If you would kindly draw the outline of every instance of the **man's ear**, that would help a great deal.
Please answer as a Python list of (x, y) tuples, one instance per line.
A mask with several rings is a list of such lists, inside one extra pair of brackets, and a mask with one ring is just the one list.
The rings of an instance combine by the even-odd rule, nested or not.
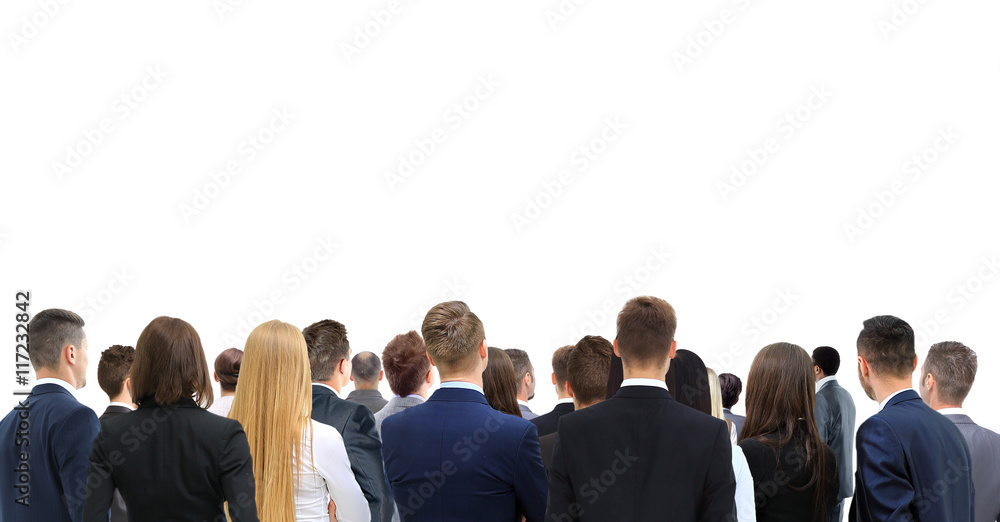
[(354, 375), (351, 375), (350, 374), (349, 379), (352, 383), (354, 381), (353, 376)]
[(936, 384), (936, 380), (933, 374), (929, 373), (924, 378), (925, 384), (925, 388), (929, 391), (933, 391)]
[(124, 393), (130, 393), (130, 377), (126, 377), (123, 382), (123, 384), (121, 392)]
[(671, 359), (675, 358), (676, 354), (677, 346), (677, 341), (673, 340), (671, 344), (669, 355), (670, 360)]
[(74, 344), (66, 344), (63, 349), (63, 354), (66, 361), (71, 365), (76, 364), (78, 356), (76, 352), (77, 348)]
[(432, 367), (437, 365), (435, 363), (429, 352), (427, 352), (427, 357)]
[(378, 381), (382, 381), (384, 377), (384, 370), (381, 370), (379, 374)]
[(555, 373), (552, 373), (551, 376), (552, 383), (553, 385), (557, 385), (557, 383)]
[(571, 398), (574, 397), (574, 393), (573, 393), (571, 385), (567, 379), (566, 385), (566, 389), (568, 394)]
[(353, 382), (353, 377), (348, 374), (347, 369), (348, 360), (345, 358), (338, 363), (338, 365), (337, 369), (342, 373), (350, 376), (350, 377)]
[(614, 355), (620, 358), (621, 357), (619, 351), (617, 340), (618, 339), (614, 339), (613, 342), (613, 349)]
[(485, 359), (484, 360), (488, 359), (488, 345), (486, 340), (485, 337), (481, 344), (479, 350), (481, 359)]
[(429, 384), (433, 384), (433, 369), (429, 369), (425, 377), (425, 382)]
[(861, 373), (865, 378), (869, 377), (870, 372), (870, 368), (867, 362), (863, 356), (858, 356), (859, 366)]

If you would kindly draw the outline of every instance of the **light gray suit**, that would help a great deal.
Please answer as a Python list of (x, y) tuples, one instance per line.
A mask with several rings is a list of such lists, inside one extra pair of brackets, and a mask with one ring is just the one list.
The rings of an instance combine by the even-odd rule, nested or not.
[(836, 456), (840, 483), (838, 494), (838, 503), (831, 515), (831, 521), (842, 521), (844, 500), (854, 495), (854, 477), (853, 458), (856, 418), (856, 406), (849, 392), (834, 379), (823, 384), (816, 394), (816, 404), (815, 408), (817, 425), (820, 438), (832, 449)]
[(976, 424), (966, 415), (944, 415), (954, 423), (967, 441), (971, 456), (972, 478), (975, 491), (975, 522), (995, 522), (1000, 521), (1000, 435)]
[[(393, 396), (387, 403), (387, 404), (374, 414), (376, 429), (381, 439), (382, 434), (381, 430), (383, 422), (389, 416), (425, 402), (425, 399), (418, 397), (397, 397)], [(394, 504), (394, 510), (392, 518), (392, 522), (400, 522), (398, 511)]]
[(524, 419), (529, 420), (536, 418), (538, 415), (532, 412), (528, 406), (519, 403), (519, 409), (521, 414)]
[(736, 434), (738, 439), (742, 431), (745, 421), (745, 416), (736, 415), (726, 408), (724, 408), (723, 412), (725, 418), (733, 423), (735, 427)]

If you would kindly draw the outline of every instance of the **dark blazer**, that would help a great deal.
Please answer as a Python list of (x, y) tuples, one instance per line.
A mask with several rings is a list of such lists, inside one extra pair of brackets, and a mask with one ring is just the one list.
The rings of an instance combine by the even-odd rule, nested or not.
[(522, 418), (527, 420), (531, 420), (538, 417), (538, 415), (531, 411), (529, 407), (525, 405), (518, 403), (519, 408)]
[(119, 490), (127, 505), (132, 520), (178, 521), (193, 522), (225, 520), (222, 504), (226, 501), (233, 521), (257, 521), (253, 465), (245, 432), (239, 422), (213, 414), (201, 408), (188, 397), (175, 404), (162, 406), (150, 400), (142, 403), (136, 411), (105, 420), (93, 445), (87, 482), (90, 492), (84, 507), (84, 521), (107, 521), (115, 489)]
[(971, 457), (972, 478), (976, 493), (975, 504), (975, 522), (1000, 522), (1000, 435), (976, 424), (966, 415), (943, 415), (949, 420), (953, 422), (966, 440), (970, 451)]
[(388, 402), (381, 394), (378, 390), (356, 389), (351, 391), (346, 400), (359, 403), (369, 408), (374, 413), (380, 411)]
[(103, 414), (99, 418), (100, 422), (105, 420), (125, 413), (129, 413), (133, 410), (123, 406), (109, 405)]
[[(802, 438), (793, 438), (790, 444), (777, 448), (756, 439), (745, 439), (739, 443), (745, 454), (754, 483), (757, 522), (830, 522), (832, 509), (841, 501), (837, 497), (839, 486), (837, 462), (835, 454), (828, 446), (824, 445), (826, 464), (822, 483), (805, 488), (812, 477), (806, 466), (806, 448)], [(817, 486), (825, 489), (825, 517), (816, 504), (815, 497)]]
[[(127, 509), (124, 500), (121, 496), (120, 492), (116, 490), (114, 494), (114, 498), (110, 510), (110, 522), (128, 522)], [(109, 405), (103, 414), (98, 418), (101, 422), (125, 413), (129, 413), (134, 410), (124, 406)]]
[(548, 473), (551, 473), (551, 462), (552, 452), (556, 439), (557, 433), (550, 433), (539, 438), (543, 463)]
[(568, 413), (573, 412), (575, 408), (573, 403), (558, 403), (551, 412), (538, 416), (530, 420), (538, 429), (538, 434), (540, 438), (549, 434), (555, 433), (558, 426), (559, 418)]
[(386, 472), (394, 494), (402, 521), (495, 522), (520, 522), (522, 515), (529, 522), (543, 522), (547, 481), (541, 459), (536, 427), (527, 420), (502, 413), (491, 408), (482, 394), (475, 390), (443, 388), (436, 391), (426, 402), (385, 418), (382, 429)]
[(739, 440), (745, 421), (745, 416), (737, 415), (733, 413), (728, 409), (724, 409), (724, 416), (727, 420), (731, 421), (734, 425), (737, 436), (737, 440)]
[(672, 522), (718, 522), (736, 520), (735, 499), (736, 484), (732, 463), (732, 449), (728, 426), (725, 422), (678, 403), (662, 388), (650, 386), (622, 386), (612, 398), (564, 416), (560, 420), (553, 452), (546, 521), (647, 521), (668, 519)]
[[(87, 455), (99, 428), (97, 416), (93, 410), (77, 401), (69, 391), (57, 384), (41, 384), (34, 387), (29, 395), (0, 422), (0, 439), (3, 448), (0, 452), (0, 490), (3, 494), (0, 504), (0, 520), (7, 522), (57, 522), (81, 520), (86, 492), (83, 485), (87, 475)], [(27, 487), (19, 487), (21, 477), (28, 480)]]
[(382, 464), (382, 447), (372, 411), (360, 404), (339, 398), (333, 391), (321, 385), (312, 384), (312, 419), (334, 427), (342, 435), (354, 475), (369, 504), (372, 522), (391, 521), (393, 513), (393, 502)]
[(856, 418), (856, 406), (849, 392), (841, 386), (835, 379), (826, 383), (816, 392), (815, 415), (820, 437), (833, 451), (836, 456), (839, 476), (838, 501), (852, 497), (854, 493), (854, 480), (853, 459)]
[(857, 436), (857, 459), (856, 490), (850, 513), (850, 521), (875, 522), (915, 521), (920, 522), (971, 522), (973, 518), (974, 492), (970, 469), (970, 454), (964, 438), (953, 423), (927, 406), (914, 390), (907, 390), (893, 397), (882, 411), (871, 417), (860, 426)]

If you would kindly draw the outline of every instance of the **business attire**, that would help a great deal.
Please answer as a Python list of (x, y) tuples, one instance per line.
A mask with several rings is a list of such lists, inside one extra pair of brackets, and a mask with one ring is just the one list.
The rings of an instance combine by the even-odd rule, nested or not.
[[(127, 509), (120, 492), (116, 489), (114, 493), (114, 498), (110, 510), (110, 522), (128, 522)], [(111, 402), (105, 411), (99, 418), (102, 423), (106, 420), (122, 414), (134, 411), (134, 409), (130, 404)]]
[[(823, 445), (826, 465), (821, 482), (805, 487), (812, 478), (812, 471), (806, 467), (807, 459), (803, 428), (789, 443), (779, 447), (775, 445), (781, 438), (777, 433), (763, 436), (768, 442), (756, 439), (745, 439), (739, 444), (746, 456), (754, 481), (755, 494), (758, 522), (827, 522), (831, 511), (838, 502), (837, 493), (839, 486), (836, 456), (828, 446)], [(816, 505), (815, 494), (818, 487), (824, 488), (826, 503), (822, 506)]]
[(99, 421), (103, 421), (109, 418), (112, 418), (118, 415), (134, 411), (134, 409), (129, 405), (123, 403), (111, 402), (103, 414), (99, 417)]
[(742, 449), (739, 445), (732, 446), (732, 459), (733, 469), (736, 481), (736, 489), (735, 500), (738, 522), (757, 522), (755, 498), (756, 493), (755, 488), (754, 479), (746, 457)]
[(370, 521), (371, 515), (367, 501), (354, 476), (349, 458), (342, 437), (338, 431), (331, 426), (310, 419), (311, 437), (310, 442), (310, 430), (303, 430), (303, 438), (301, 448), (302, 459), (295, 478), (295, 518), (297, 522), (329, 522), (329, 503), (332, 498), (336, 506), (336, 515), (338, 522)]
[(227, 417), (231, 409), (235, 396), (236, 395), (230, 395), (228, 396), (220, 396), (215, 398), (211, 406), (206, 410), (210, 412), (223, 417)]
[(862, 522), (894, 522), (903, 520), (921, 522), (972, 522), (975, 498), (970, 467), (970, 453), (964, 438), (956, 425), (926, 405), (915, 390), (907, 389), (892, 395), (882, 402), (880, 411), (862, 424), (857, 433), (857, 457), (856, 492), (851, 507), (850, 520)]
[(938, 410), (940, 414), (955, 424), (967, 442), (971, 457), (972, 482), (975, 488), (975, 522), (1000, 522), (1000, 434), (978, 425), (960, 408)]
[(839, 485), (837, 496), (838, 501), (831, 513), (830, 522), (842, 522), (845, 501), (854, 495), (854, 477), (853, 462), (854, 440), (856, 421), (856, 406), (849, 392), (841, 386), (834, 375), (820, 380), (817, 384), (815, 411), (817, 426), (820, 438), (832, 449), (837, 458)]
[(393, 513), (393, 502), (382, 464), (382, 444), (376, 430), (374, 416), (368, 408), (360, 404), (342, 399), (333, 388), (324, 384), (312, 383), (312, 419), (333, 427), (342, 435), (355, 477), (368, 502), (372, 521), (390, 521)]
[(540, 446), (543, 464), (547, 472), (551, 474), (551, 463), (552, 451), (557, 437), (557, 433), (550, 433), (550, 434), (539, 437)]
[(502, 413), (490, 407), (479, 385), (462, 382), (445, 382), (426, 402), (386, 418), (383, 425), (385, 467), (402, 522), (468, 522), (520, 522), (522, 515), (529, 522), (543, 522), (547, 483), (540, 453), (536, 427), (524, 419)]
[(626, 379), (612, 398), (564, 416), (560, 420), (553, 452), (546, 519), (552, 521), (664, 520), (667, 516), (672, 522), (723, 521), (735, 519), (736, 482), (732, 462), (732, 450), (727, 423), (674, 401), (662, 380), (648, 379)]
[(381, 394), (378, 390), (362, 389), (356, 389), (350, 392), (346, 400), (359, 403), (369, 408), (374, 413), (379, 412), (388, 402)]
[(735, 430), (736, 435), (738, 439), (742, 432), (743, 427), (745, 423), (745, 416), (737, 415), (731, 412), (731, 410), (727, 408), (724, 408), (723, 411), (725, 418), (733, 423)]
[(405, 397), (394, 397), (390, 399), (384, 407), (374, 414), (376, 429), (381, 439), (382, 428), (382, 424), (387, 417), (405, 410), (409, 408), (423, 403), (426, 399), (419, 395), (412, 394)]
[(115, 489), (119, 490), (127, 505), (131, 520), (184, 521), (225, 520), (223, 505), (228, 501), (228, 511), (232, 521), (257, 521), (253, 465), (245, 432), (239, 422), (215, 415), (203, 409), (190, 398), (185, 398), (173, 404), (161, 405), (151, 400), (144, 401), (136, 411), (105, 420), (90, 452), (90, 466), (86, 484), (91, 489), (84, 506), (84, 521), (107, 521)]
[[(531, 422), (534, 423), (538, 430), (538, 434), (540, 438), (549, 434), (555, 433), (558, 426), (559, 418), (566, 414), (573, 412), (575, 408), (572, 398), (560, 400), (556, 405), (553, 410), (548, 413), (530, 419)], [(524, 414), (522, 409), (522, 416)]]
[(519, 410), (523, 419), (531, 420), (539, 416), (532, 412), (525, 401), (518, 400)]
[(93, 410), (77, 401), (72, 385), (60, 379), (44, 378), (38, 380), (30, 393), (0, 423), (0, 439), (4, 448), (0, 452), (0, 489), (3, 493), (3, 501), (0, 505), (0, 520), (7, 522), (77, 522), (81, 520), (86, 493), (84, 482), (87, 477), (87, 456), (100, 427), (97, 416)]

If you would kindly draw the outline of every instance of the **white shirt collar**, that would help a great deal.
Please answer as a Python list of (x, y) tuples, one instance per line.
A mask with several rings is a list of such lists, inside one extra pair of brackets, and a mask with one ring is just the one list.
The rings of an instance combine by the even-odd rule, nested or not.
[(318, 385), (326, 388), (333, 392), (339, 399), (341, 397), (340, 396), (336, 389), (326, 384), (319, 382), (314, 382), (311, 384), (316, 385)]
[(891, 399), (898, 395), (907, 391), (916, 391), (912, 387), (910, 388), (902, 389), (892, 394), (880, 403), (879, 411), (881, 412), (886, 406)]
[(114, 406), (125, 407), (134, 412), (136, 408), (131, 405), (131, 404), (119, 402), (112, 402), (108, 405), (110, 406)]
[(833, 376), (829, 376), (822, 379), (816, 383), (816, 390), (819, 391), (826, 383), (834, 381), (837, 381), (837, 377), (835, 375)]
[(482, 387), (476, 384), (464, 381), (448, 381), (441, 383), (439, 388), (443, 388), (464, 389), (470, 390), (477, 391), (485, 396), (484, 391)]
[(517, 399), (518, 404), (523, 406), (528, 407), (528, 405), (527, 401), (522, 401), (524, 400)]
[(938, 413), (945, 415), (967, 415), (964, 409), (960, 407), (956, 408), (945, 408), (938, 410)]
[(661, 388), (665, 390), (668, 390), (666, 383), (662, 380), (657, 379), (637, 378), (631, 378), (623, 380), (621, 387), (632, 386), (649, 386)]
[(394, 393), (393, 397), (396, 398), (412, 398), (419, 399), (422, 401), (426, 400), (425, 399), (424, 397), (418, 394), (410, 394), (404, 397), (403, 396), (395, 395)]
[(55, 378), (42, 378), (35, 381), (35, 386), (39, 385), (48, 384), (56, 384), (62, 387), (68, 391), (76, 398), (76, 391), (72, 385), (66, 381), (61, 379)]
[(573, 404), (574, 402), (573, 398), (571, 396), (570, 398), (560, 399), (557, 402), (557, 404), (561, 404), (566, 403)]

